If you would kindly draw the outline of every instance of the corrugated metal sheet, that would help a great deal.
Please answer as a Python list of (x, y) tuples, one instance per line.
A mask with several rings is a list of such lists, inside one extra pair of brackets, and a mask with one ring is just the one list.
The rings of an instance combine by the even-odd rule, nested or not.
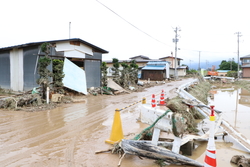
[[(39, 74), (37, 73), (36, 64), (38, 51), (38, 47), (30, 47), (28, 48), (24, 48), (23, 51), (23, 78), (24, 88), (23, 88), (26, 92), (26, 90), (30, 90), (35, 87), (37, 87), (39, 86), (36, 82), (39, 77)], [(50, 65), (49, 68), (50, 71), (52, 69), (52, 65)]]
[(100, 87), (101, 81), (101, 73), (100, 66), (101, 62), (98, 60), (85, 60), (84, 64), (84, 68), (86, 72), (87, 88), (94, 87)]
[(1, 53), (0, 54), (0, 84), (1, 88), (10, 89), (10, 56), (9, 52), (3, 52)]

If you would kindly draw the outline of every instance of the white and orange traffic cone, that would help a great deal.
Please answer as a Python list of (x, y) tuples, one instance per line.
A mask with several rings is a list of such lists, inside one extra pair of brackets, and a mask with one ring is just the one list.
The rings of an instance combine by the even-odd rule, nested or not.
[(152, 101), (151, 102), (152, 108), (155, 108), (156, 106), (155, 94), (152, 94)]
[(166, 104), (164, 100), (164, 90), (162, 90), (160, 98), (160, 103), (157, 105), (161, 106), (166, 105)]
[(217, 166), (216, 157), (216, 150), (214, 138), (215, 119), (214, 110), (214, 106), (212, 105), (210, 106), (211, 108), (210, 123), (209, 138), (208, 142), (207, 147), (204, 163), (204, 167), (215, 167)]

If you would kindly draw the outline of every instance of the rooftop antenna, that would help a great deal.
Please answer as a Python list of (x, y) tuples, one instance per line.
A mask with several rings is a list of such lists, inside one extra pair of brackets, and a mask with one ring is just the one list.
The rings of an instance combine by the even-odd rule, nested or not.
[(69, 22), (69, 38), (70, 40), (71, 30), (71, 22)]

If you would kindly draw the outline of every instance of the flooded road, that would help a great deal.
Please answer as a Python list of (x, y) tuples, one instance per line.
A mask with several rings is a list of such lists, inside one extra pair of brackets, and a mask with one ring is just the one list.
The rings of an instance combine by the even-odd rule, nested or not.
[[(95, 151), (105, 150), (111, 147), (104, 141), (110, 136), (114, 113), (116, 108), (123, 108), (141, 100), (143, 97), (147, 97), (147, 102), (150, 103), (152, 94), (159, 94), (163, 88), (167, 93), (166, 97), (171, 98), (175, 96), (175, 89), (184, 83), (192, 80), (192, 78), (180, 81), (172, 82), (146, 89), (144, 92), (136, 92), (128, 94), (113, 96), (89, 96), (85, 97), (85, 102), (65, 105), (52, 110), (36, 112), (10, 111), (4, 111), (0, 110), (0, 166), (17, 167), (15, 166), (26, 167), (116, 167), (119, 161), (118, 155), (107, 153), (95, 154)], [(138, 133), (148, 126), (136, 121), (139, 115), (139, 104), (135, 104), (120, 113), (123, 127), (123, 133), (126, 138), (130, 138), (130, 135)], [(218, 139), (216, 142), (218, 166), (233, 166), (229, 161), (234, 154), (248, 155), (239, 149), (231, 143)], [(126, 155), (122, 162), (122, 167), (158, 167), (153, 160), (144, 159), (142, 160), (136, 156)], [(197, 145), (197, 149), (193, 152), (193, 156), (189, 157), (203, 163), (204, 158), (204, 153), (206, 149), (206, 142)]]

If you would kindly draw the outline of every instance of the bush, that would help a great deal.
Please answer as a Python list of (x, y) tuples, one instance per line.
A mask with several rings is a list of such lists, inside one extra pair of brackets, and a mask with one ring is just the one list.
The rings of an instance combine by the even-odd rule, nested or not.
[(228, 71), (227, 73), (227, 77), (232, 77), (237, 78), (238, 76), (238, 72), (236, 71)]

